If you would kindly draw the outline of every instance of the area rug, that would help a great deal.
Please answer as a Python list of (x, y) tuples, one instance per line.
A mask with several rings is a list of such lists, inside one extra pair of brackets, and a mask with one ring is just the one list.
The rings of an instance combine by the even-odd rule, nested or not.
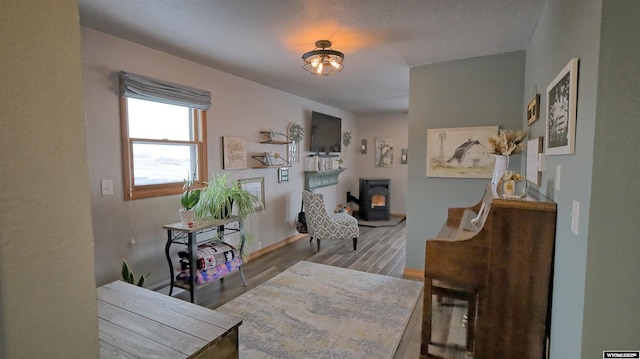
[(239, 327), (239, 344), (240, 358), (248, 359), (261, 358), (295, 359), (310, 358), (392, 358), (396, 350), (422, 289), (421, 282), (357, 271), (309, 262), (301, 261), (264, 283), (220, 307), (216, 310), (242, 318), (244, 323)]
[(374, 227), (381, 227), (394, 226), (402, 221), (407, 217), (403, 216), (391, 215), (389, 220), (371, 221), (367, 221), (363, 219), (359, 218), (358, 217), (358, 222), (359, 226)]

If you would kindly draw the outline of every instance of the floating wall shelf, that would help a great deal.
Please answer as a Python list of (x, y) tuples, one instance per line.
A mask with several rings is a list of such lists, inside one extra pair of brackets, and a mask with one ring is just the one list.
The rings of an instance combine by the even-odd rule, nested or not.
[[(293, 142), (286, 135), (278, 133), (274, 133), (274, 135), (272, 138), (272, 132), (268, 131), (260, 131), (261, 134), (267, 138), (267, 140), (260, 141), (260, 143), (265, 144), (289, 144)], [(281, 136), (282, 140), (277, 140), (276, 138)]]
[[(264, 154), (256, 155), (251, 156), (254, 161), (254, 163), (259, 163), (251, 168), (272, 168), (291, 167), (292, 165), (288, 159), (283, 157), (278, 154), (272, 155), (266, 152)], [(260, 141), (261, 144), (287, 145), (292, 143), (286, 135), (280, 133), (276, 133), (271, 131), (260, 131), (260, 134), (267, 138), (267, 140)], [(282, 138), (282, 140), (278, 140), (277, 138)]]
[(270, 160), (267, 155), (251, 155), (252, 158), (259, 163), (257, 166), (252, 166), (252, 168), (273, 168), (290, 167), (293, 165), (288, 160), (283, 157), (279, 156), (273, 156)]

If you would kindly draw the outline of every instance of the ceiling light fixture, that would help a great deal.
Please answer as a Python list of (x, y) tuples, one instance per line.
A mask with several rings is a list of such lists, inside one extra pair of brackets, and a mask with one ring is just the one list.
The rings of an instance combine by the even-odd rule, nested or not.
[(302, 56), (304, 63), (303, 69), (315, 75), (330, 75), (342, 71), (343, 67), (342, 63), (345, 55), (341, 52), (331, 49), (332, 42), (328, 40), (319, 40), (315, 42), (316, 49), (305, 53)]

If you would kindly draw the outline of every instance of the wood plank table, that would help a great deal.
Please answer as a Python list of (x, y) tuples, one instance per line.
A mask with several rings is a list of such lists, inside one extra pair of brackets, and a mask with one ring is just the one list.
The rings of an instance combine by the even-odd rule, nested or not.
[(97, 288), (97, 302), (99, 325), (100, 358), (165, 358), (176, 359), (180, 358), (199, 359), (238, 358), (238, 328), (242, 320), (235, 317), (120, 281), (116, 281)]

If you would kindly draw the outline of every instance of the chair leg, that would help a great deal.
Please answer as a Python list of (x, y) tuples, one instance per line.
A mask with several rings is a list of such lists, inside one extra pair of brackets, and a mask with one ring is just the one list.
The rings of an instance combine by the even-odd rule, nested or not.
[(320, 250), (320, 242), (321, 242), (319, 238), (316, 238), (317, 244), (318, 253)]
[(353, 238), (353, 250), (355, 251), (357, 247), (357, 238)]
[(312, 242), (313, 238), (314, 237), (310, 236), (310, 244)]

